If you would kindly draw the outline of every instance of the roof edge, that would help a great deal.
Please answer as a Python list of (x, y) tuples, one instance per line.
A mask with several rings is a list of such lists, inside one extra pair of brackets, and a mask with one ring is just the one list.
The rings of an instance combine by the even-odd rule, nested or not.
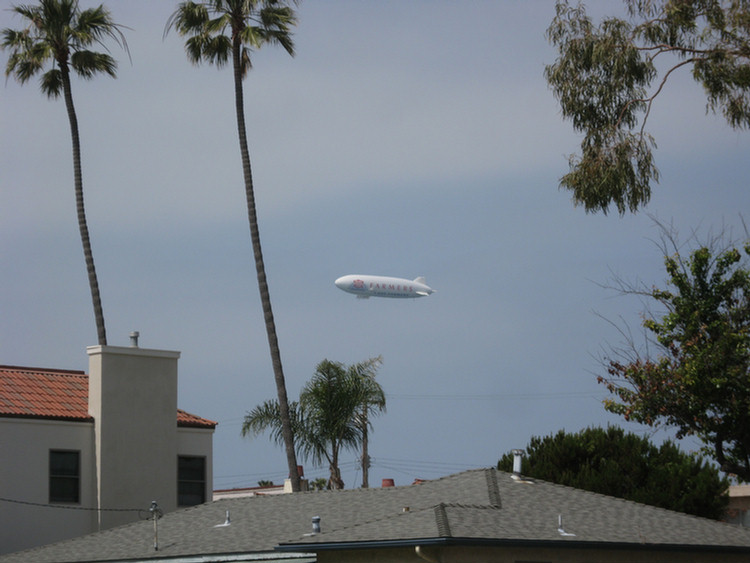
[(95, 356), (107, 354), (134, 356), (146, 356), (176, 359), (180, 358), (182, 352), (176, 351), (155, 349), (135, 347), (130, 347), (103, 345), (97, 345), (93, 346), (88, 346), (86, 349), (88, 356)]
[(612, 542), (563, 540), (535, 540), (472, 538), (446, 538), (432, 537), (419, 539), (351, 541), (346, 542), (282, 544), (277, 545), (274, 549), (281, 552), (309, 552), (385, 548), (428, 546), (453, 547), (472, 547), (499, 546), (567, 549), (599, 549), (645, 551), (713, 552), (730, 553), (750, 553), (750, 546), (735, 546), (698, 544), (694, 545), (678, 544)]
[(0, 365), (0, 371), (5, 370), (10, 370), (30, 372), (41, 373), (51, 373), (63, 375), (86, 375), (85, 370), (74, 370), (58, 368), (49, 368), (25, 366), (7, 365)]
[(69, 416), (71, 417), (48, 415), (31, 414), (17, 413), (0, 413), (0, 419), (8, 418), (32, 420), (51, 420), (72, 422), (81, 423), (94, 422), (94, 417), (90, 416), (82, 417)]
[(182, 422), (178, 420), (177, 425), (178, 427), (183, 428), (211, 429), (214, 429), (218, 426), (218, 422), (210, 421), (204, 423), (196, 422)]

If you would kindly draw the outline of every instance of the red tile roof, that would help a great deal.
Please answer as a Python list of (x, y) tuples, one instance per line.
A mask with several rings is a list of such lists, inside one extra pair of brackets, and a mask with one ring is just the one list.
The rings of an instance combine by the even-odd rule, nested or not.
[[(93, 421), (88, 412), (88, 375), (82, 371), (34, 368), (11, 366), (0, 366), (0, 417), (23, 417), (80, 421)], [(191, 427), (214, 428), (218, 423), (177, 409), (177, 426)]]
[(192, 414), (178, 408), (177, 413), (177, 420), (178, 426), (187, 427), (197, 427), (204, 428), (208, 427), (213, 428), (219, 423)]

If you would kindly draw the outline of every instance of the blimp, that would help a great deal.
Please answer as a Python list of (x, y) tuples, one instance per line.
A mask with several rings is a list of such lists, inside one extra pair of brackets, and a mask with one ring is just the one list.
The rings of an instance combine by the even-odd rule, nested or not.
[(424, 277), (418, 277), (413, 280), (402, 278), (372, 275), (353, 274), (343, 276), (335, 280), (335, 284), (339, 289), (355, 295), (359, 298), (379, 297), (396, 298), (415, 298), (428, 296), (436, 291), (427, 285)]

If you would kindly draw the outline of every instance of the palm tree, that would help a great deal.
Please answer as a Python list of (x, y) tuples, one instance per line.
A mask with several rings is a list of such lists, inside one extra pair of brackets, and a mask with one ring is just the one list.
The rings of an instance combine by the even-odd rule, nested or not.
[(258, 225), (250, 159), (246, 131), (242, 82), (251, 67), (250, 53), (266, 44), (279, 44), (291, 55), (295, 53), (290, 29), (297, 23), (294, 11), (281, 0), (207, 0), (203, 2), (188, 1), (180, 3), (168, 21), (166, 32), (174, 27), (180, 36), (188, 36), (185, 47), (188, 58), (194, 65), (204, 61), (222, 68), (231, 57), (234, 79), (236, 116), (250, 230), (258, 284), (277, 391), (279, 408), (282, 424), (282, 433), (293, 491), (299, 491), (299, 477), (294, 446), (294, 438), (283, 370), (263, 258)]
[(108, 10), (102, 7), (80, 10), (77, 0), (40, 0), (39, 5), (21, 5), (12, 7), (13, 11), (25, 19), (29, 25), (21, 30), (4, 29), (2, 33), (2, 48), (11, 50), (6, 69), (6, 76), (12, 75), (22, 84), (51, 64), (51, 68), (42, 74), (40, 84), (42, 92), (50, 98), (57, 98), (63, 93), (69, 119), (73, 149), (74, 181), (77, 216), (93, 304), (99, 344), (106, 345), (106, 332), (97, 278), (86, 219), (84, 203), (79, 128), (72, 96), (70, 76), (71, 69), (84, 79), (91, 79), (96, 73), (106, 73), (115, 78), (116, 62), (110, 55), (90, 50), (91, 45), (102, 43), (105, 38), (111, 38), (127, 51), (127, 44), (119, 26), (114, 23)]
[(362, 488), (369, 488), (369, 475), (370, 459), (368, 451), (368, 437), (371, 424), (370, 419), (372, 415), (376, 415), (386, 410), (386, 402), (385, 395), (381, 387), (374, 379), (378, 368), (382, 362), (382, 357), (379, 356), (354, 365), (350, 368), (358, 378), (360, 383), (361, 405), (357, 420), (360, 427), (362, 451), (361, 459), (362, 475)]
[[(315, 374), (302, 390), (299, 401), (290, 405), (297, 449), (304, 458), (311, 458), (316, 465), (325, 460), (329, 466), (328, 488), (339, 489), (344, 487), (339, 467), (339, 456), (343, 449), (354, 449), (360, 446), (366, 438), (366, 430), (370, 425), (366, 415), (385, 410), (385, 398), (382, 388), (374, 379), (375, 371), (380, 362), (380, 357), (347, 367), (338, 362), (324, 360), (317, 365)], [(278, 402), (271, 400), (260, 405), (246, 415), (242, 427), (242, 436), (255, 435), (270, 429), (272, 440), (281, 442), (281, 423)]]
[(313, 378), (305, 386), (300, 394), (301, 416), (305, 430), (299, 445), (305, 457), (311, 457), (314, 464), (320, 464), (324, 459), (328, 462), (330, 473), (328, 485), (329, 489), (340, 489), (344, 488), (339, 466), (339, 456), (342, 448), (355, 448), (360, 444), (361, 428), (357, 419), (357, 410), (361, 403), (358, 381), (350, 375), (353, 373), (340, 363), (323, 360), (317, 367)]

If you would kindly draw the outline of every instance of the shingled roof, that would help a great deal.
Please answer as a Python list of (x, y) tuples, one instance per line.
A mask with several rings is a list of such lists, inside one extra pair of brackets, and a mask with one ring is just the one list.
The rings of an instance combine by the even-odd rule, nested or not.
[[(13, 417), (78, 421), (84, 422), (93, 420), (88, 412), (88, 375), (82, 371), (10, 366), (0, 366), (0, 417)], [(177, 425), (183, 427), (215, 428), (216, 422), (177, 409)]]
[[(494, 469), (480, 469), (404, 487), (299, 493), (220, 500), (166, 514), (158, 523), (159, 550), (155, 551), (153, 522), (143, 521), (52, 545), (2, 557), (0, 563), (109, 562), (160, 560), (218, 561), (264, 559), (315, 561), (315, 553), (335, 549), (351, 550), (417, 546), (550, 547), (557, 549), (580, 549), (590, 547), (600, 549), (663, 550), (733, 554), (742, 558), (750, 556), (750, 530), (740, 527), (540, 481), (524, 481)], [(312, 535), (312, 516), (321, 517), (321, 533)], [(228, 512), (231, 522), (224, 526)]]

